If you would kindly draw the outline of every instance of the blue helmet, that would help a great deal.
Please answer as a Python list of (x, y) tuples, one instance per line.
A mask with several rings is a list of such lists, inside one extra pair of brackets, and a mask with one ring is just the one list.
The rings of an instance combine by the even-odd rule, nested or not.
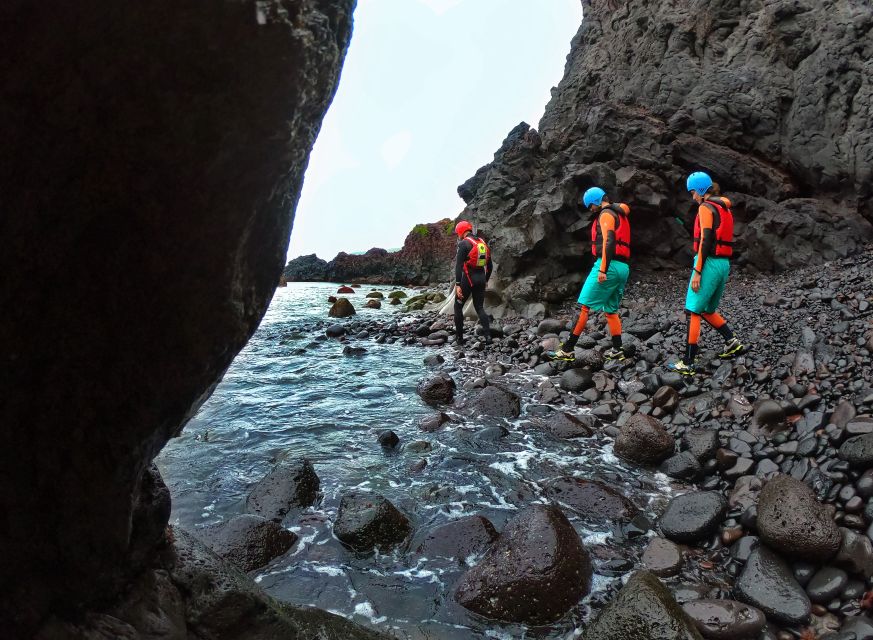
[(703, 196), (713, 186), (713, 182), (710, 176), (704, 172), (695, 172), (688, 176), (686, 184), (688, 192), (695, 191), (698, 195)]
[(592, 187), (585, 191), (583, 198), (583, 202), (586, 208), (592, 205), (600, 205), (606, 194), (604, 190), (598, 187)]

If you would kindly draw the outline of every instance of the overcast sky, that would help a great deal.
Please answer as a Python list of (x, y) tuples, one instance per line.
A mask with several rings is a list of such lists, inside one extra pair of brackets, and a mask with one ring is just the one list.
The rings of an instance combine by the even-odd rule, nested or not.
[(398, 248), (413, 225), (458, 215), (464, 206), (455, 189), (491, 158), (508, 132), (522, 120), (536, 126), (550, 97), (550, 89), (560, 81), (569, 46), (582, 18), (581, 0), (358, 0), (353, 38), (342, 73), (340, 86), (313, 150), (291, 236), (289, 258), (312, 253), (329, 260), (340, 251), (363, 251), (373, 247)]

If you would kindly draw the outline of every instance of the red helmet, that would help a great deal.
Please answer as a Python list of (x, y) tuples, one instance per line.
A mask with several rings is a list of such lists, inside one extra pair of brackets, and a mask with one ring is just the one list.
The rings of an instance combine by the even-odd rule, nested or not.
[(455, 228), (455, 232), (460, 239), (465, 233), (473, 231), (473, 227), (471, 223), (467, 221), (460, 221)]

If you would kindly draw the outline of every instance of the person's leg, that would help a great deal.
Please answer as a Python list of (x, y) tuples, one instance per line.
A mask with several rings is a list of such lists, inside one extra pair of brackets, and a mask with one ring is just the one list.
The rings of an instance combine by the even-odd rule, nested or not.
[(622, 325), (618, 313), (606, 313), (605, 315), (612, 342), (613, 350), (620, 351), (622, 348)]
[(687, 328), (686, 349), (683, 361), (689, 367), (693, 366), (695, 360), (697, 355), (700, 330), (701, 315), (692, 311), (686, 310), (687, 322)]
[(589, 316), (589, 308), (582, 304), (578, 318), (569, 338), (565, 341), (560, 350), (568, 354), (573, 352), (580, 336), (584, 332)]
[(492, 340), (490, 330), (490, 319), (485, 311), (484, 306), (485, 289), (486, 285), (484, 282), (477, 282), (472, 288), (472, 295), (474, 308), (478, 316), (480, 324), (482, 325), (486, 343), (491, 343)]
[(457, 344), (464, 344), (464, 318), (463, 307), (470, 293), (469, 283), (465, 280), (461, 285), (463, 299), (459, 299), (456, 295), (454, 303), (454, 318)]
[(734, 339), (733, 333), (726, 321), (719, 313), (715, 312), (711, 313), (704, 313), (700, 316), (723, 337), (725, 342), (729, 342)]

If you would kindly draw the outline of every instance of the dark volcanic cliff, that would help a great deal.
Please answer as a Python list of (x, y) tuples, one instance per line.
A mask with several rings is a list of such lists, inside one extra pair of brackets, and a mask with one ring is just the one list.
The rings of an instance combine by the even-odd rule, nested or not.
[(557, 302), (576, 292), (586, 265), (588, 228), (569, 234), (564, 231), (584, 215), (579, 202), (582, 190), (597, 183), (632, 207), (634, 253), (638, 261), (687, 263), (689, 223), (694, 212), (683, 182), (690, 170), (708, 170), (733, 200), (738, 221), (738, 264), (764, 271), (787, 269), (857, 252), (873, 235), (873, 128), (873, 6), (863, 0), (715, 0), (709, 2), (585, 1), (585, 18), (572, 44), (564, 75), (536, 132), (524, 123), (512, 131), (493, 161), (457, 190), (494, 245), (497, 283), (511, 307), (522, 310), (527, 301)]
[[(4, 213), (0, 217), (0, 341), (3, 345), (0, 371), (0, 479), (0, 636), (33, 639), (35, 629), (48, 622), (40, 638), (204, 638), (323, 637), (317, 626), (343, 623), (301, 612), (315, 626), (298, 635), (288, 613), (263, 600), (246, 576), (226, 576), (178, 533), (174, 552), (165, 530), (170, 512), (169, 494), (151, 460), (205, 400), (259, 324), (278, 282), (309, 153), (335, 89), (351, 33), (354, 0), (156, 0), (139, 4), (106, 0), (0, 3), (0, 101), (4, 148), (0, 179)], [(135, 610), (113, 616), (84, 614), (108, 606), (127, 593)]]
[(283, 273), (288, 281), (320, 281), (341, 282), (396, 283), (422, 285), (446, 282), (452, 279), (453, 260), (456, 248), (456, 240), (453, 233), (454, 223), (447, 219), (434, 223), (416, 225), (407, 236), (401, 249), (395, 252), (374, 248), (359, 256), (341, 252), (329, 263), (312, 255), (299, 257), (289, 262)]

